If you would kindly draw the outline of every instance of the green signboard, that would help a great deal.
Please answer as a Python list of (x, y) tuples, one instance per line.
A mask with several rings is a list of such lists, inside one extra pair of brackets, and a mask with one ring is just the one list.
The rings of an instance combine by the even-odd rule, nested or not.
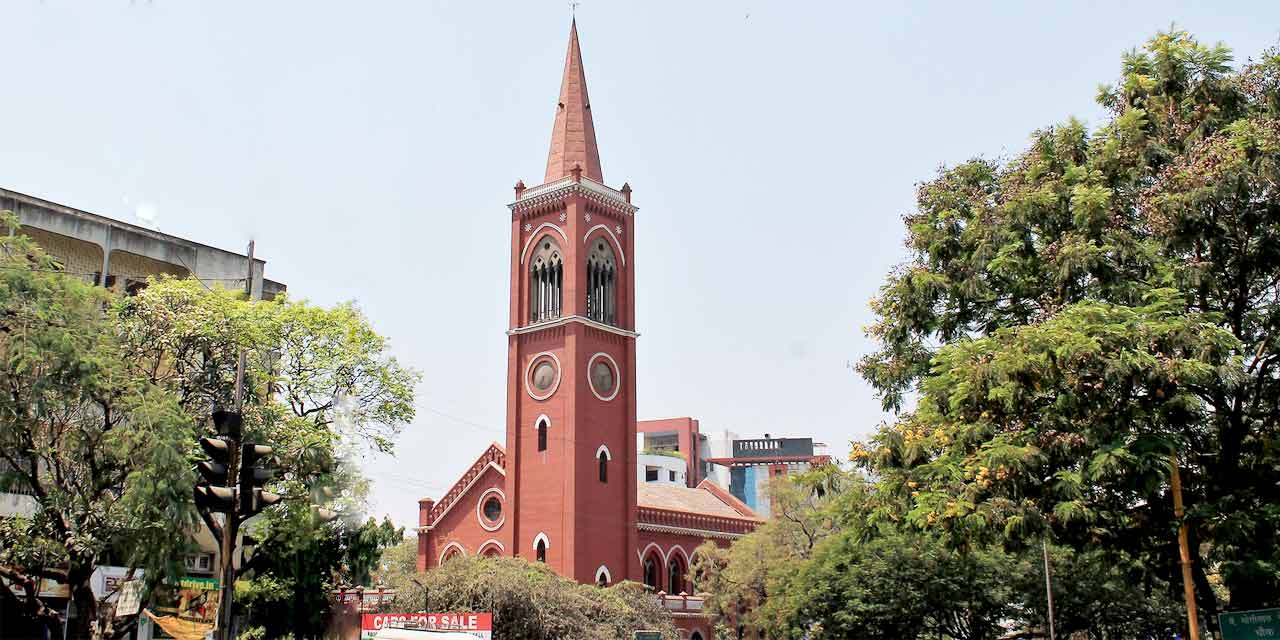
[(635, 632), (634, 640), (661, 640), (661, 632), (657, 631), (649, 631), (645, 630)]
[(1251, 640), (1274, 639), (1280, 640), (1280, 609), (1266, 609), (1250, 611), (1223, 613), (1219, 615), (1219, 622), (1223, 640)]

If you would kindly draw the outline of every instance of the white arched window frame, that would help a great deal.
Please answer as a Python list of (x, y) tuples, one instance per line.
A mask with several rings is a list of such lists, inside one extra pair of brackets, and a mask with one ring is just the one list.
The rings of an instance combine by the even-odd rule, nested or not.
[(539, 532), (535, 537), (533, 541), (533, 548), (536, 561), (546, 562), (546, 554), (550, 547), (549, 538), (545, 532)]
[(601, 565), (596, 572), (596, 584), (606, 586), (613, 583), (611, 574), (606, 565)]
[(597, 450), (595, 455), (598, 465), (599, 481), (603, 483), (608, 483), (608, 464), (612, 459), (611, 454), (607, 446), (602, 444)]
[(549, 232), (537, 239), (533, 245), (533, 251), (528, 260), (528, 320), (531, 324), (559, 318), (562, 310), (565, 260), (563, 251), (558, 241)]
[(454, 541), (446, 545), (439, 555), (438, 566), (442, 566), (456, 554), (457, 557), (465, 557), (465, 550), (459, 542)]

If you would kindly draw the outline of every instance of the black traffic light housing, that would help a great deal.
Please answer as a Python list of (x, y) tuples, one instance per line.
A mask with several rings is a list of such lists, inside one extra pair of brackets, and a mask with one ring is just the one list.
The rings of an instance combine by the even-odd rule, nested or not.
[(242, 444), (239, 471), (239, 512), (242, 519), (246, 519), (256, 514), (266, 507), (276, 503), (281, 499), (279, 495), (265, 491), (261, 487), (272, 478), (271, 470), (258, 465), (272, 454), (272, 447), (250, 443)]

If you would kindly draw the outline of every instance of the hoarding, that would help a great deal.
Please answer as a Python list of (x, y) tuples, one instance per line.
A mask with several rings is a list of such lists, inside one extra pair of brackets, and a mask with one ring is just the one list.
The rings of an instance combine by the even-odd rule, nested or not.
[(1280, 609), (1266, 609), (1260, 610), (1223, 613), (1219, 615), (1219, 622), (1223, 640), (1255, 640), (1269, 638), (1280, 638)]
[(492, 613), (378, 613), (376, 614), (363, 614), (361, 637), (365, 639), (372, 638), (385, 626), (394, 626), (401, 625), (425, 629), (454, 631), (463, 633), (487, 640), (492, 640)]

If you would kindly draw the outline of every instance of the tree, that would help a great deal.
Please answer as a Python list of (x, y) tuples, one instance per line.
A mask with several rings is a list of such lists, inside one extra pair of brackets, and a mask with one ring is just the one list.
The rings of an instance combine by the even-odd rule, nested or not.
[(891, 273), (872, 307), (879, 318), (869, 332), (880, 348), (860, 362), (861, 373), (877, 390), (887, 410), (902, 410), (914, 393), (919, 404), (855, 449), (857, 459), (877, 474), (884, 495), (911, 500), (910, 522), (963, 540), (975, 535), (997, 535), (1019, 544), (1046, 535), (1080, 550), (1095, 545), (1142, 559), (1165, 585), (1176, 584), (1175, 518), (1169, 493), (1170, 453), (1182, 462), (1199, 604), (1211, 615), (1219, 609), (1208, 575), (1218, 573), (1236, 610), (1280, 603), (1280, 447), (1276, 447), (1280, 396), (1280, 344), (1274, 339), (1280, 319), (1280, 60), (1275, 50), (1233, 72), (1226, 47), (1202, 45), (1184, 32), (1172, 31), (1123, 56), (1121, 80), (1097, 97), (1110, 116), (1094, 133), (1075, 120), (1037, 132), (1028, 150), (1008, 163), (976, 159), (942, 171), (918, 189), (916, 210), (905, 217), (911, 260)]
[(659, 603), (638, 583), (624, 582), (605, 588), (577, 583), (559, 575), (544, 565), (519, 558), (468, 557), (452, 560), (423, 574), (406, 576), (404, 581), (392, 584), (398, 591), (398, 601), (387, 610), (403, 611), (407, 603), (429, 602), (431, 610), (455, 612), (492, 612), (494, 616), (494, 640), (548, 640), (564, 638), (627, 638), (640, 629), (659, 630), (664, 638), (672, 640), (678, 637), (669, 616)]
[[(231, 406), (238, 352), (247, 352), (244, 421), (245, 440), (274, 447), (272, 489), (287, 498), (267, 514), (311, 518), (310, 506), (319, 501), (352, 513), (359, 506), (336, 490), (360, 484), (341, 461), (350, 450), (364, 446), (389, 453), (396, 433), (413, 417), (413, 390), (419, 376), (389, 356), (387, 343), (352, 304), (328, 309), (290, 300), (250, 301), (241, 293), (208, 287), (196, 280), (152, 279), (139, 295), (123, 296), (56, 272), (59, 267), (24, 236), (0, 237), (0, 397), (0, 459), (6, 464), (0, 480), (32, 493), (36, 503), (32, 516), (1, 521), (0, 595), (13, 599), (21, 592), (30, 611), (52, 626), (58, 617), (30, 595), (44, 577), (69, 583), (83, 629), (107, 636), (123, 636), (136, 622), (136, 616), (116, 617), (111, 607), (99, 607), (87, 582), (96, 565), (109, 559), (143, 571), (150, 588), (177, 572), (196, 522), (190, 500), (199, 435), (212, 435), (211, 410)], [(356, 553), (356, 571), (369, 571), (367, 553)], [(328, 583), (305, 586), (328, 592)]]
[(263, 628), (267, 637), (279, 637), (289, 634), (299, 637), (319, 637), (323, 635), (331, 616), (332, 591), (340, 585), (369, 586), (372, 569), (377, 566), (385, 549), (404, 539), (404, 529), (395, 527), (387, 518), (380, 523), (371, 518), (362, 524), (341, 519), (329, 524), (316, 524), (306, 506), (288, 511), (272, 513), (253, 533), (261, 539), (250, 559), (242, 567), (242, 573), (251, 574), (244, 604), (249, 614), (246, 624)]
[[(188, 453), (195, 437), (194, 424), (177, 401), (147, 377), (140, 365), (121, 348), (111, 312), (114, 299), (108, 292), (75, 278), (56, 273), (60, 267), (23, 235), (0, 236), (0, 463), (0, 488), (29, 494), (35, 505), (30, 515), (0, 519), (0, 598), (23, 597), (23, 606), (53, 633), (61, 633), (59, 615), (36, 597), (41, 579), (67, 583), (81, 625), (76, 634), (85, 637), (101, 611), (89, 581), (97, 565), (108, 558), (129, 567), (129, 578), (142, 570), (150, 586), (175, 573), (187, 543), (185, 533), (194, 523), (190, 494)], [(15, 230), (17, 221), (6, 211), (3, 224)]]
[[(330, 607), (330, 591), (341, 581), (364, 583), (384, 547), (404, 536), (388, 522), (355, 524), (366, 492), (365, 482), (345, 459), (353, 451), (364, 447), (390, 454), (396, 434), (414, 417), (413, 394), (419, 375), (389, 356), (387, 340), (376, 333), (357, 308), (348, 303), (327, 309), (281, 297), (272, 301), (249, 301), (239, 292), (207, 288), (197, 281), (161, 278), (121, 305), (122, 336), (129, 356), (145, 365), (151, 380), (171, 393), (195, 415), (204, 415), (209, 407), (228, 406), (234, 393), (234, 378), (239, 351), (246, 351), (244, 415), (244, 440), (272, 446), (274, 475), (270, 488), (286, 499), (248, 524), (248, 530), (262, 542), (243, 571), (255, 571), (254, 580), (268, 586), (248, 599), (260, 603), (287, 588), (286, 617), (274, 616), (264, 625), (271, 631), (292, 623), (299, 631), (317, 635)], [(346, 515), (345, 519), (328, 526), (316, 526), (311, 510), (319, 503)]]

